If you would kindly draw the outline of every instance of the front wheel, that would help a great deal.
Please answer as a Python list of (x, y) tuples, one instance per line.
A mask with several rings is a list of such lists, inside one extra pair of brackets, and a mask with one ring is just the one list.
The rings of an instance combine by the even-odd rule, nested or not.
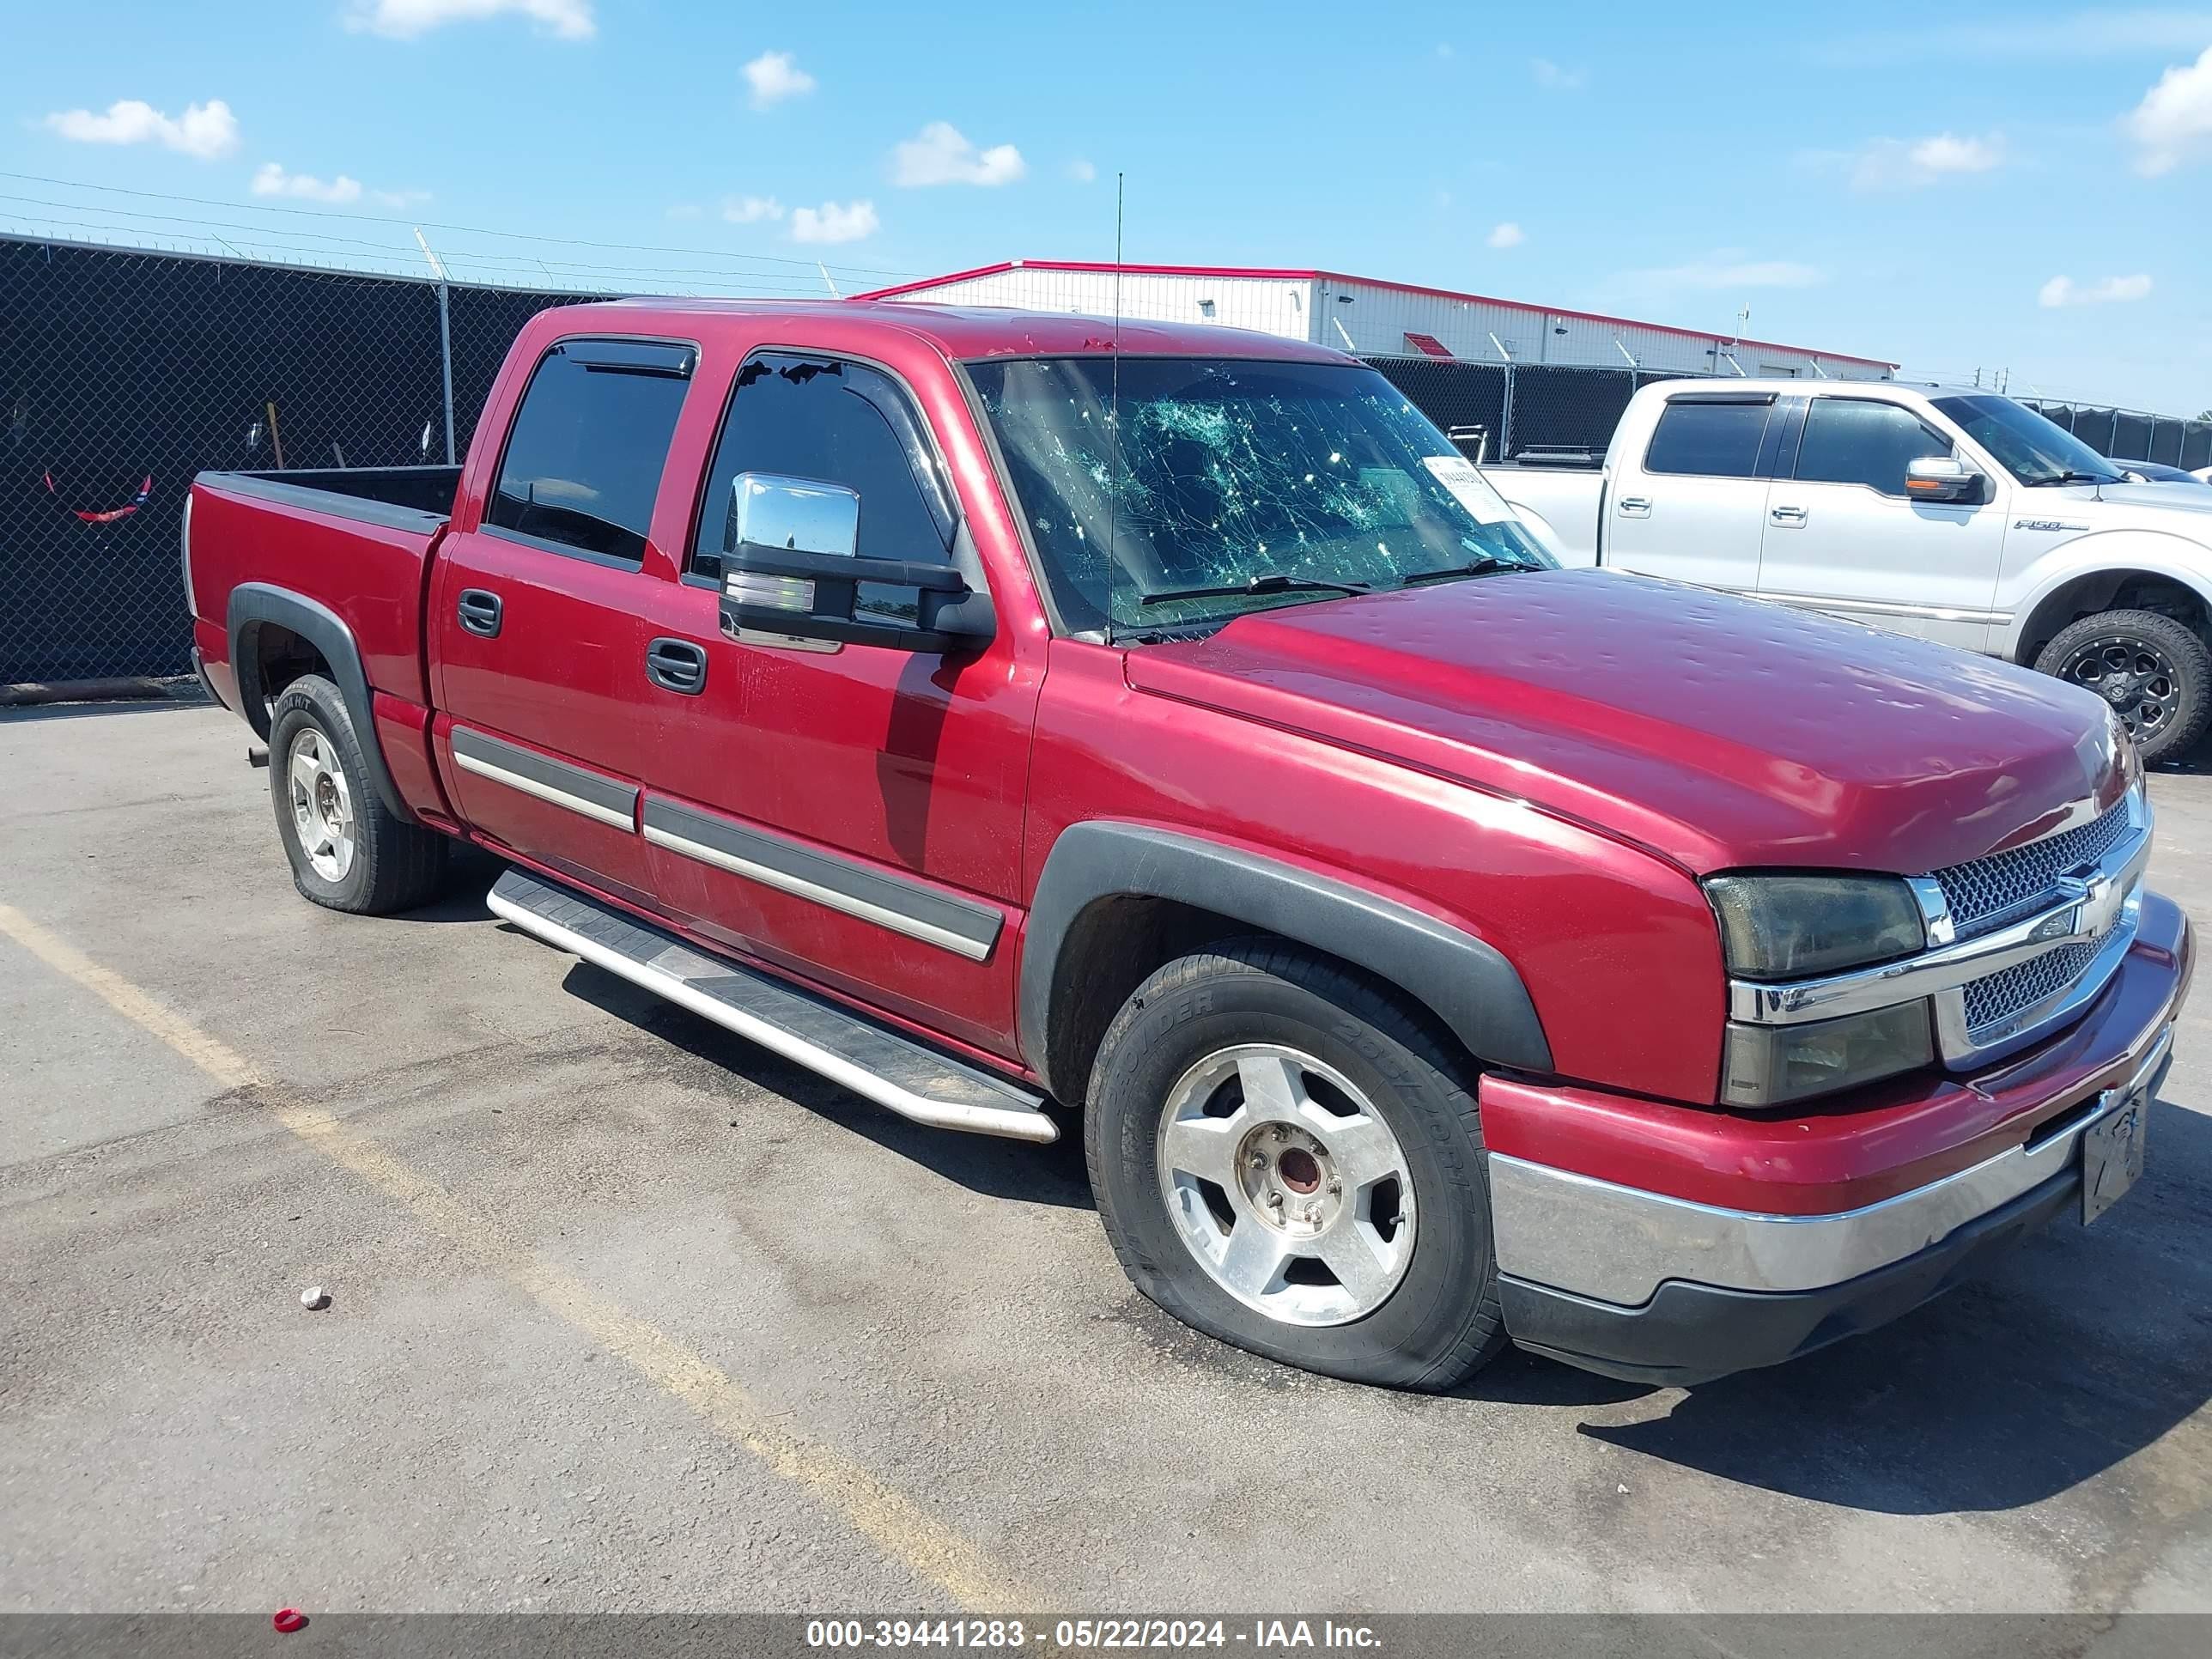
[(1132, 1282), (1166, 1311), (1218, 1339), (1301, 1368), (1363, 1382), (1431, 1390), (1452, 1387), (1504, 1347), (1476, 1102), (1458, 1059), (1375, 981), (1291, 946), (1265, 939), (1226, 942), (1162, 967), (1131, 997), (1108, 1030), (1094, 1066), (1086, 1121), (1087, 1154), (1103, 1222)]
[(2212, 649), (2184, 623), (2161, 613), (2130, 610), (2104, 612), (2081, 619), (2063, 630), (2039, 653), (2034, 667), (2101, 696), (2134, 736), (2145, 763), (2179, 758), (2201, 738), (2212, 720)]

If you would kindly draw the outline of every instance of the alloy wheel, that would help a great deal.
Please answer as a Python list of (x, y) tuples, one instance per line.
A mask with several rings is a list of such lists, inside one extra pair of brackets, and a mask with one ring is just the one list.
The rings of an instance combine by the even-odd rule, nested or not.
[(293, 739), (285, 763), (294, 822), (301, 851), (317, 876), (332, 884), (342, 881), (351, 869), (356, 854), (357, 835), (349, 789), (330, 738), (311, 726), (300, 731)]
[(2148, 741), (2174, 722), (2180, 707), (2183, 685), (2172, 663), (2157, 644), (2136, 635), (2124, 633), (2101, 636), (2084, 642), (2070, 655), (2060, 670), (2060, 677), (2102, 697), (2138, 741)]
[(1264, 1043), (1243, 1045), (1212, 1054), (1186, 1073), (1171, 1091), (1160, 1122), (1156, 1159), (1161, 1191), (1181, 1240), (1216, 1283), (1240, 1302), (1285, 1323), (1312, 1327), (1343, 1324), (1372, 1313), (1396, 1290), (1412, 1258), (1415, 1235), (1414, 1194), (1407, 1160), (1395, 1135), (1364, 1095), (1340, 1073), (1295, 1048)]

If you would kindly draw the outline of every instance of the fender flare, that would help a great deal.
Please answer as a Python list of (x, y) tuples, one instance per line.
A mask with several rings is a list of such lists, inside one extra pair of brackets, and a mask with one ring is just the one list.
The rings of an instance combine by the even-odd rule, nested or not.
[(1442, 1020), (1474, 1055), (1486, 1061), (1542, 1074), (1553, 1071), (1552, 1053), (1533, 1002), (1516, 969), (1494, 946), (1432, 916), (1347, 883), (1195, 836), (1127, 823), (1094, 821), (1073, 824), (1056, 840), (1038, 882), (1025, 928), (1018, 991), (1017, 1022), (1021, 1049), (1057, 1096), (1078, 1080), (1052, 1078), (1048, 1027), (1065, 947), (1079, 920), (1093, 904), (1119, 897), (1152, 897), (1184, 902), (1331, 954), (1402, 988)]
[(2033, 590), (2014, 608), (2006, 629), (2003, 654), (2008, 660), (2019, 661), (2032, 621), (2041, 606), (2058, 590), (2082, 579), (2135, 569), (2161, 577), (2196, 592), (2212, 614), (2212, 544), (2196, 542), (2172, 532), (2140, 529), (2114, 529), (2092, 532), (2047, 550), (2037, 563), (2053, 568), (2038, 578)]
[(365, 765), (385, 807), (404, 822), (415, 823), (415, 816), (400, 794), (383, 757), (374, 719), (373, 694), (362, 664), (360, 650), (350, 629), (333, 610), (301, 594), (268, 584), (243, 583), (232, 589), (226, 614), (231, 660), (244, 714), (258, 735), (265, 741), (271, 736), (266, 696), (261, 684), (258, 638), (262, 626), (285, 628), (313, 646), (325, 660), (350, 717)]

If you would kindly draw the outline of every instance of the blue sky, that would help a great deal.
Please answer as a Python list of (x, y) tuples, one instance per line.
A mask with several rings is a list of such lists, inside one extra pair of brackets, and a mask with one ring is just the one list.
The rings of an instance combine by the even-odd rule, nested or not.
[[(105, 191), (0, 179), (0, 224), (76, 235), (384, 262), (410, 259), (416, 219), (461, 276), (605, 265), (616, 282), (713, 289), (736, 277), (820, 292), (817, 258), (848, 290), (878, 272), (934, 272), (1006, 258), (1110, 257), (1115, 171), (1127, 176), (1127, 257), (1153, 262), (1311, 265), (1729, 331), (1747, 305), (1750, 335), (1886, 358), (1946, 375), (2009, 368), (2012, 386), (2191, 415), (2212, 401), (2212, 10), (1775, 6), (1192, 5), (756, 7), (672, 0), (298, 0), (283, 4), (17, 4), (8, 19), (14, 118), (0, 122), (0, 169)], [(483, 232), (544, 233), (614, 249), (494, 238)]]

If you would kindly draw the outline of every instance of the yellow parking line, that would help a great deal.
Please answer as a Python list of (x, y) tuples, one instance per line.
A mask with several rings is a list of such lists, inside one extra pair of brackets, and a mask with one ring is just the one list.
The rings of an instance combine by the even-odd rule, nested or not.
[[(276, 1103), (269, 1108), (283, 1127), (384, 1195), (405, 1205), (425, 1226), (691, 1408), (714, 1432), (758, 1458), (774, 1474), (826, 1500), (855, 1529), (918, 1578), (940, 1587), (964, 1608), (981, 1613), (1042, 1608), (1049, 1602), (974, 1543), (847, 1456), (774, 1425), (767, 1411), (723, 1370), (667, 1333), (629, 1312), (580, 1279), (542, 1262), (467, 1209), (442, 1188), (388, 1152), (365, 1132), (319, 1108)], [(91, 992), (227, 1089), (248, 1088), (268, 1081), (247, 1059), (20, 911), (0, 903), (0, 933), (64, 977)]]

